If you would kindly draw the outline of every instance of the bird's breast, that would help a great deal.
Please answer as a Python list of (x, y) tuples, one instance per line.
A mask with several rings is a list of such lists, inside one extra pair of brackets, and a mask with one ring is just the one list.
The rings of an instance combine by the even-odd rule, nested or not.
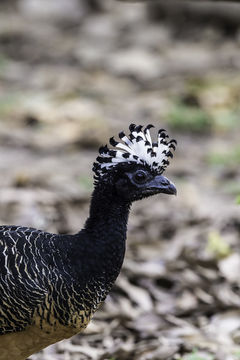
[(31, 355), (50, 345), (59, 341), (70, 337), (82, 331), (88, 324), (92, 315), (90, 311), (81, 311), (70, 316), (68, 325), (63, 325), (55, 318), (54, 314), (48, 314), (48, 318), (45, 320), (43, 316), (44, 310), (39, 317), (39, 309), (37, 314), (34, 317), (33, 324), (28, 326), (25, 330), (18, 332), (6, 334), (0, 336), (0, 360), (24, 360)]

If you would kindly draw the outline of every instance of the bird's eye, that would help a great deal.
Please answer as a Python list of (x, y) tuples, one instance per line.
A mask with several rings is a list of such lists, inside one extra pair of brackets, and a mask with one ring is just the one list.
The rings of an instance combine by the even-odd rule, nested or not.
[(136, 172), (134, 176), (135, 183), (136, 182), (140, 184), (143, 184), (146, 180), (147, 179), (147, 175), (146, 172), (142, 171), (144, 170), (140, 170)]

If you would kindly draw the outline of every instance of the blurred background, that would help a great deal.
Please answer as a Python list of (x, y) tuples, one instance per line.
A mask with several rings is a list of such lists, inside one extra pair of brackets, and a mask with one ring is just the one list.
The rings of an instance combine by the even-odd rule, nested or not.
[(222, 5), (163, 2), (130, 4), (104, 0), (1, 0), (0, 7), (0, 219), (2, 224), (20, 224), (62, 233), (74, 233), (82, 227), (88, 214), (89, 201), (92, 189), (92, 165), (100, 145), (106, 143), (108, 138), (122, 130), (126, 131), (130, 123), (145, 124), (152, 123), (158, 128), (166, 127), (171, 137), (178, 140), (177, 150), (166, 175), (178, 186), (177, 198), (163, 195), (134, 204), (129, 223), (128, 247), (123, 269), (113, 290), (84, 333), (50, 347), (43, 352), (32, 356), (31, 360), (240, 360), (240, 205), (240, 72), (240, 5)]

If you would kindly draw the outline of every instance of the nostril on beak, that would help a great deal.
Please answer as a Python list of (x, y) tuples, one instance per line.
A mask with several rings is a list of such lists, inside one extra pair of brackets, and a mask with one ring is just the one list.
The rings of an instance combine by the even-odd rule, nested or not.
[(166, 178), (164, 178), (161, 183), (161, 184), (165, 186), (170, 185), (170, 181)]

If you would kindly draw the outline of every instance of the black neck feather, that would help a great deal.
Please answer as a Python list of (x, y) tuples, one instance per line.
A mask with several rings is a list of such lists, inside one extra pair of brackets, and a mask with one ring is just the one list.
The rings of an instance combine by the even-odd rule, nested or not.
[(86, 222), (84, 232), (89, 239), (89, 241), (94, 248), (95, 256), (94, 255), (95, 264), (98, 263), (100, 272), (104, 271), (110, 280), (114, 281), (118, 274), (121, 268), (125, 252), (125, 244), (127, 228), (127, 224), (130, 207), (130, 203), (118, 196), (111, 185), (107, 185), (98, 183), (92, 195), (92, 199), (90, 207), (90, 212), (89, 217)]
[(83, 308), (87, 308), (95, 311), (99, 303), (103, 301), (110, 290), (120, 271), (124, 258), (128, 216), (130, 208), (130, 204), (116, 194), (113, 186), (98, 182), (92, 195), (89, 218), (87, 220), (84, 228), (77, 235), (59, 236), (56, 240), (56, 246), (57, 250), (54, 256), (56, 262), (59, 254), (59, 263), (64, 269), (64, 277), (70, 276), (70, 284), (74, 283), (74, 287), (77, 301), (84, 304)]
[(116, 279), (120, 271), (124, 259), (127, 224), (130, 207), (130, 203), (118, 196), (112, 185), (98, 182), (92, 195), (89, 216), (84, 227), (77, 235), (61, 236), (56, 239), (56, 247), (61, 250), (55, 253), (55, 258), (59, 252), (64, 263), (68, 264), (66, 271), (79, 283), (79, 287), (84, 287), (85, 285), (99, 280), (99, 286), (108, 290)]

